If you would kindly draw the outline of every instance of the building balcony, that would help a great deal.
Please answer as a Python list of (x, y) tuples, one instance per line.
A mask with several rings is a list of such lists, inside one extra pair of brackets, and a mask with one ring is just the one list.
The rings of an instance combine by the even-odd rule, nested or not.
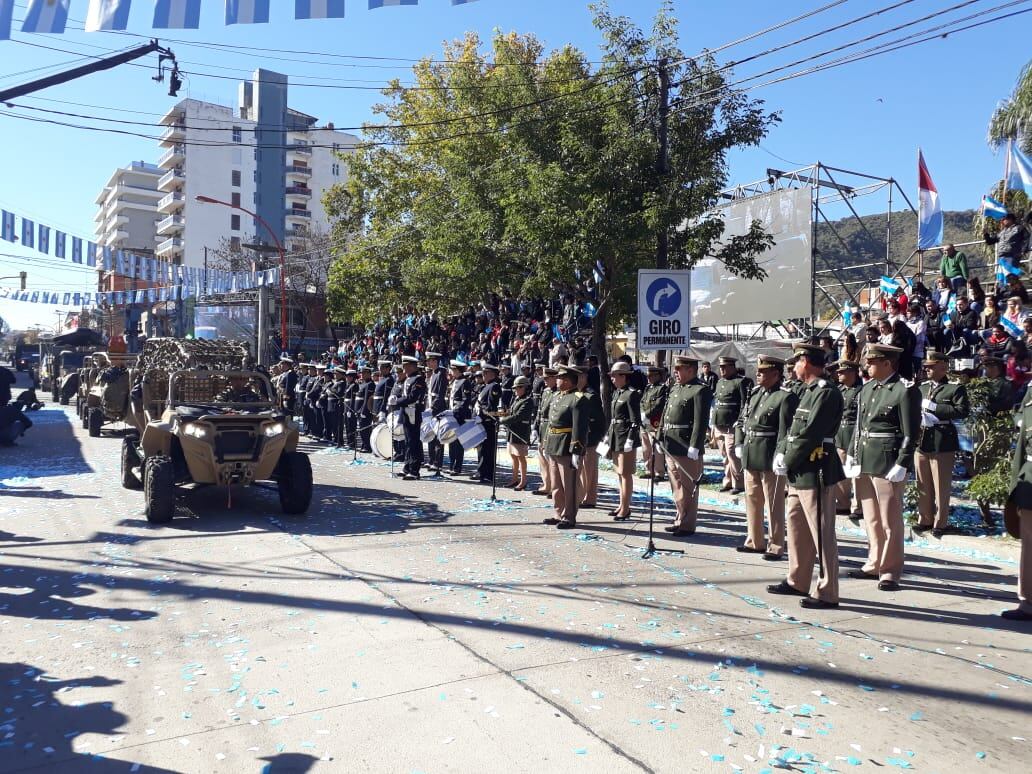
[(305, 177), (310, 177), (312, 173), (312, 169), (306, 166), (290, 165), (286, 165), (286, 175), (295, 175)]
[(313, 150), (310, 146), (304, 145), (291, 145), (287, 147), (288, 152), (291, 153), (306, 156), (312, 156)]
[(158, 201), (157, 211), (166, 214), (171, 214), (181, 209), (185, 206), (185, 195), (180, 192), (172, 192)]
[(159, 235), (166, 235), (180, 233), (185, 227), (185, 218), (180, 215), (173, 215), (160, 220), (157, 225), (156, 232)]
[(289, 239), (291, 238), (296, 239), (306, 239), (308, 236), (307, 230), (302, 226), (296, 225), (285, 230), (285, 237)]
[(127, 231), (118, 229), (119, 230), (111, 230), (107, 231), (100, 241), (103, 246), (112, 247), (129, 238), (129, 234)]
[(159, 160), (158, 165), (163, 168), (168, 168), (180, 164), (185, 160), (186, 146), (182, 144), (174, 145), (162, 155)]
[(180, 169), (171, 169), (159, 178), (157, 186), (160, 191), (167, 191), (178, 190), (181, 186), (185, 184), (185, 173)]
[(313, 195), (312, 189), (306, 186), (293, 185), (286, 187), (285, 193), (289, 196), (295, 196), (309, 198)]
[(311, 211), (302, 209), (292, 208), (288, 208), (286, 211), (286, 217), (289, 219), (293, 218), (296, 219), (301, 219), (304, 221), (310, 220), (311, 216)]
[(184, 124), (180, 123), (173, 123), (166, 128), (159, 137), (159, 146), (167, 147), (185, 140), (186, 134), (186, 128)]
[(155, 254), (159, 257), (169, 257), (181, 254), (183, 251), (183, 240), (179, 238), (169, 238), (158, 244)]

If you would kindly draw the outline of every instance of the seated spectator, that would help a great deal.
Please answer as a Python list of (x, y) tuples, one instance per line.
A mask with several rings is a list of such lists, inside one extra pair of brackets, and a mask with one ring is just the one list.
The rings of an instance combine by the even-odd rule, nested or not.
[(924, 358), (927, 342), (926, 336), (927, 332), (927, 324), (922, 312), (921, 302), (912, 301), (908, 308), (906, 323), (914, 338), (913, 352), (912, 357), (914, 361), (913, 366), (913, 373), (921, 375), (922, 369), (921, 362)]
[(925, 304), (926, 336), (926, 347), (939, 352), (945, 352), (946, 346), (945, 332), (943, 314), (937, 302), (933, 299), (929, 299)]
[(965, 253), (958, 253), (953, 244), (947, 244), (943, 250), (940, 265), (940, 273), (948, 282), (954, 292), (958, 292), (968, 282), (968, 269)]
[(1016, 328), (1021, 329), (1026, 315), (1022, 307), (1022, 300), (1020, 296), (1014, 295), (1007, 299), (1006, 306), (1001, 316), (1012, 323)]
[(994, 294), (988, 294), (984, 296), (984, 307), (981, 311), (979, 316), (980, 320), (980, 326), (982, 330), (988, 330), (999, 321), (999, 314), (997, 306), (996, 299)]
[(967, 294), (969, 298), (971, 307), (977, 312), (981, 312), (984, 307), (986, 299), (986, 293), (977, 277), (971, 277), (968, 281), (968, 289)]
[(1032, 378), (1032, 360), (1028, 347), (1022, 339), (1012, 338), (1010, 344), (1006, 370), (1006, 376), (1012, 383), (1019, 401), (1023, 399), (1029, 382)]
[(953, 291), (949, 284), (949, 281), (944, 277), (937, 278), (935, 292), (933, 298), (943, 310), (949, 307), (950, 300), (953, 296)]
[(1012, 296), (1018, 296), (1023, 304), (1029, 304), (1029, 295), (1027, 290), (1019, 277), (1014, 275), (1008, 275), (1004, 281), (997, 283), (997, 298), (1008, 298)]
[(984, 346), (985, 350), (991, 355), (1001, 358), (1010, 347), (1011, 337), (1002, 324), (998, 323), (990, 329), (990, 334), (986, 340)]
[(1026, 316), (1023, 322), (1023, 340), (1026, 345), (1032, 346), (1032, 316)]
[(896, 298), (888, 300), (886, 310), (890, 324), (894, 324), (898, 320), (905, 320), (904, 310), (907, 308)]
[(956, 308), (948, 316), (945, 324), (947, 329), (947, 344), (951, 348), (960, 341), (974, 347), (977, 342), (980, 319), (978, 315), (970, 309), (968, 300), (966, 296), (959, 296), (956, 301)]
[(878, 342), (884, 344), (892, 344), (893, 332), (893, 323), (887, 318), (882, 318), (878, 324)]
[(911, 304), (916, 301), (923, 305), (925, 301), (932, 297), (932, 291), (926, 287), (922, 280), (920, 274), (915, 274), (912, 278), (911, 283), (912, 293), (911, 291), (910, 302)]
[(847, 332), (839, 340), (838, 355), (837, 359), (844, 360), (856, 363), (859, 362), (859, 346), (855, 335), (851, 332)]
[(864, 363), (865, 361), (868, 345), (873, 344), (880, 343), (880, 335), (879, 327), (875, 325), (869, 325), (864, 332), (864, 341), (860, 350), (860, 360), (857, 362)]

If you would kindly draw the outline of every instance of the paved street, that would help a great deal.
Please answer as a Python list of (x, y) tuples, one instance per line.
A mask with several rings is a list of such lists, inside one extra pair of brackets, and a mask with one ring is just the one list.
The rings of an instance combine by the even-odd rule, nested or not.
[[(1014, 553), (909, 546), (903, 591), (887, 595), (866, 582), (843, 579), (841, 609), (810, 612), (764, 591), (787, 567), (733, 551), (745, 532), (741, 510), (710, 508), (692, 540), (656, 539), (660, 547), (685, 551), (642, 561), (646, 524), (630, 533), (604, 515), (616, 500), (610, 473), (601, 509), (582, 513), (581, 529), (563, 533), (541, 525), (543, 499), (499, 490), (499, 504), (483, 486), (440, 480), (403, 483), (380, 461), (312, 447), (317, 499), (307, 518), (282, 517), (275, 494), (253, 488), (232, 493), (213, 489), (187, 494), (172, 525), (152, 529), (142, 515), (142, 494), (118, 487), (118, 436), (89, 439), (70, 410), (48, 405), (19, 446), (0, 450), (0, 642), (2, 661), (1, 771), (351, 771), (430, 772), (485, 770), (540, 772), (909, 770), (953, 772), (1026, 770), (1032, 742), (1032, 631), (995, 616), (1013, 603)], [(840, 540), (844, 562), (855, 564), (866, 550), (857, 530), (843, 519)], [(669, 522), (669, 488), (659, 489), (660, 519)]]

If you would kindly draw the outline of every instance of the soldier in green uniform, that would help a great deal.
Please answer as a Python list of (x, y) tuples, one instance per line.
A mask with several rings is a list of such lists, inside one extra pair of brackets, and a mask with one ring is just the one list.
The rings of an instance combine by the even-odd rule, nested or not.
[(643, 431), (641, 435), (642, 447), (642, 459), (646, 470), (640, 477), (646, 479), (655, 477), (657, 481), (663, 480), (665, 472), (665, 460), (663, 454), (655, 449), (654, 440), (662, 416), (669, 387), (663, 379), (663, 369), (655, 365), (649, 365), (647, 374), (648, 384), (641, 398), (641, 410), (643, 421)]
[(587, 417), (588, 427), (586, 446), (580, 467), (581, 473), (580, 483), (582, 499), (579, 508), (595, 508), (597, 503), (599, 454), (597, 448), (604, 438), (607, 429), (604, 405), (602, 401), (599, 381), (598, 368), (594, 367), (582, 369), (578, 384), (578, 389), (583, 400), (582, 407)]
[[(779, 439), (787, 433), (798, 399), (794, 393), (781, 387), (784, 360), (760, 355), (757, 366), (757, 385), (753, 390), (736, 429), (735, 437), (736, 455), (741, 459), (744, 470), (747, 534), (744, 545), (736, 547), (739, 552), (764, 554), (764, 559), (777, 560), (781, 558), (785, 543), (785, 478), (773, 473), (773, 461)], [(769, 520), (768, 539), (764, 532), (764, 513), (765, 509)]]
[(720, 378), (717, 383), (714, 398), (713, 424), (717, 432), (717, 444), (724, 461), (724, 477), (722, 491), (731, 491), (734, 495), (744, 492), (744, 479), (741, 461), (735, 453), (734, 427), (738, 421), (752, 389), (752, 382), (747, 378), (739, 375), (735, 357), (720, 357), (719, 362)]
[(507, 447), (512, 463), (512, 480), (507, 484), (516, 491), (525, 491), (527, 480), (527, 455), (529, 450), (531, 431), (533, 420), (533, 400), (530, 394), (531, 382), (527, 377), (519, 376), (513, 382), (514, 398), (507, 409), (500, 409), (498, 423), (506, 428), (508, 438)]
[(1016, 509), (1019, 522), (1017, 531), (1021, 544), (1018, 579), (1018, 608), (1001, 612), (1002, 618), (1018, 621), (1032, 621), (1032, 535), (1032, 390), (1030, 390), (1014, 415), (1017, 432), (1017, 441), (1012, 462), (1008, 508)]
[(1005, 364), (1002, 358), (994, 356), (986, 356), (981, 359), (985, 377), (988, 381), (989, 395), (988, 408), (990, 412), (997, 413), (1009, 412), (1014, 408), (1015, 398), (1013, 386), (1005, 376)]
[(657, 439), (658, 445), (665, 454), (671, 482), (672, 495), (677, 511), (674, 524), (664, 529), (677, 535), (693, 535), (696, 529), (698, 501), (698, 482), (703, 470), (703, 451), (708, 435), (708, 422), (713, 393), (698, 378), (698, 359), (679, 355), (674, 362), (675, 383), (669, 390)]
[[(781, 437), (773, 464), (774, 472), (788, 478), (786, 505), (787, 509), (789, 568), (786, 581), (766, 587), (769, 593), (801, 596), (800, 605), (806, 608), (838, 608), (838, 557), (834, 513), (834, 487), (843, 476), (841, 463), (834, 449), (834, 439), (843, 410), (843, 400), (839, 389), (823, 378), (825, 354), (820, 346), (799, 343), (794, 350), (794, 372), (805, 386), (787, 434)], [(819, 579), (815, 591), (810, 594), (814, 563), (819, 562)]]
[(971, 411), (966, 389), (963, 385), (949, 382), (947, 378), (948, 356), (935, 351), (929, 351), (923, 363), (927, 379), (918, 386), (922, 397), (921, 408), (922, 413), (920, 439), (915, 458), (915, 464), (918, 493), (918, 506), (919, 524), (914, 528), (918, 533), (931, 529), (934, 537), (940, 537), (948, 531), (949, 507), (952, 479), (956, 453), (960, 450), (958, 434), (954, 421), (966, 419)]
[(617, 521), (622, 521), (630, 518), (636, 450), (640, 442), (642, 420), (641, 409), (641, 393), (629, 385), (634, 370), (628, 362), (618, 361), (613, 365), (610, 374), (614, 385), (610, 414), (611, 420), (607, 435), (610, 457), (613, 461), (619, 487), (619, 504), (609, 515)]
[(549, 459), (545, 449), (545, 443), (548, 432), (549, 412), (551, 403), (557, 393), (556, 384), (557, 369), (546, 366), (543, 370), (544, 388), (540, 394), (535, 425), (538, 442), (539, 471), (542, 481), (541, 487), (531, 492), (535, 495), (551, 497), (553, 489)]
[(544, 519), (545, 524), (554, 525), (559, 529), (570, 529), (575, 527), (579, 498), (577, 493), (579, 473), (588, 438), (588, 415), (584, 397), (575, 390), (582, 371), (572, 366), (561, 366), (558, 371), (558, 392), (552, 400), (549, 409), (547, 430), (542, 440), (543, 448), (548, 457), (551, 469), (553, 502), (556, 517)]
[(872, 343), (867, 346), (866, 357), (869, 380), (860, 392), (857, 425), (845, 466), (849, 475), (854, 478), (869, 540), (869, 557), (862, 569), (849, 571), (849, 577), (878, 580), (878, 589), (885, 591), (898, 591), (904, 560), (904, 531), (902, 501), (906, 480), (913, 467), (921, 419), (921, 395), (918, 389), (903, 382), (896, 369), (903, 349), (891, 345)]
[[(859, 396), (862, 386), (859, 363), (840, 359), (837, 363), (836, 375), (839, 389), (843, 398), (843, 414), (835, 439), (835, 445), (840, 460), (844, 465), (856, 426)], [(847, 515), (856, 523), (863, 517), (850, 479), (844, 478), (835, 488), (835, 500), (836, 514)]]

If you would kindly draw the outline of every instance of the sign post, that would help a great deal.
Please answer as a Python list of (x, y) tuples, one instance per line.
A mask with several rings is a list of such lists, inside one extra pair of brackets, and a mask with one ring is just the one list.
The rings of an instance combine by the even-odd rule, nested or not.
[(687, 349), (690, 344), (690, 270), (665, 270), (641, 269), (638, 273), (637, 337), (636, 348), (643, 351), (674, 349), (680, 350)]

